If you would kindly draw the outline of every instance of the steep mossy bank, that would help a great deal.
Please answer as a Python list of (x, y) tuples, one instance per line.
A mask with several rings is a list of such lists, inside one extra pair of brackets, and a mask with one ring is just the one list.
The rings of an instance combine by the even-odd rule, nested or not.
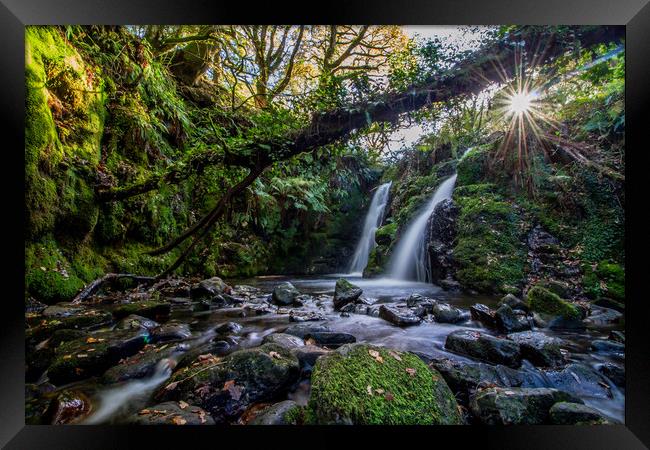
[[(225, 112), (218, 98), (208, 106), (196, 104), (185, 86), (153, 52), (149, 45), (123, 27), (51, 27), (31, 26), (26, 28), (26, 92), (25, 191), (27, 237), (25, 243), (26, 294), (45, 302), (70, 300), (85, 284), (110, 271), (152, 276), (165, 270), (180, 253), (179, 248), (162, 256), (149, 256), (147, 252), (170, 241), (210, 210), (221, 195), (245, 173), (242, 169), (210, 167), (195, 170), (182, 182), (170, 184), (159, 182), (156, 189), (116, 201), (104, 201), (98, 193), (115, 188), (128, 189), (171, 169), (182, 171), (199, 163), (224, 138), (247, 139), (246, 133), (270, 120), (266, 112), (257, 117), (249, 111)], [(360, 151), (354, 154), (319, 159), (314, 155), (304, 155), (296, 163), (274, 166), (241, 197), (228, 204), (227, 219), (207, 236), (205, 248), (189, 256), (178, 272), (188, 275), (238, 277), (272, 273), (319, 273), (343, 270), (358, 232), (358, 213), (368, 203), (367, 193), (378, 180), (381, 169)]]

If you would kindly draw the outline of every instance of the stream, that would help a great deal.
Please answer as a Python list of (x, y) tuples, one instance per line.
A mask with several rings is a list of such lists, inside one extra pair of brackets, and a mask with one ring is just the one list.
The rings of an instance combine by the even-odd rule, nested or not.
[[(352, 313), (345, 317), (333, 308), (331, 297), (323, 297), (333, 295), (336, 280), (343, 274), (334, 274), (329, 276), (289, 278), (285, 277), (262, 277), (240, 280), (227, 280), (234, 285), (254, 286), (267, 296), (279, 282), (289, 281), (301, 292), (323, 301), (307, 302), (300, 308), (280, 308), (268, 314), (243, 316), (241, 308), (230, 307), (207, 311), (192, 312), (189, 308), (173, 308), (170, 320), (189, 323), (193, 333), (193, 339), (188, 342), (191, 348), (212, 339), (214, 325), (233, 321), (243, 327), (233, 339), (237, 341), (232, 350), (258, 346), (266, 335), (282, 331), (290, 324), (288, 310), (317, 313), (323, 316), (324, 322), (307, 322), (317, 324), (326, 323), (332, 331), (352, 334), (360, 342), (370, 343), (403, 351), (412, 351), (431, 358), (447, 358), (459, 361), (473, 360), (445, 350), (445, 339), (453, 330), (472, 329), (491, 334), (495, 332), (482, 326), (480, 322), (469, 320), (457, 325), (425, 321), (418, 325), (404, 328), (396, 326), (378, 317)], [(128, 381), (121, 384), (103, 386), (92, 379), (72, 384), (88, 394), (93, 405), (92, 412), (82, 423), (89, 424), (122, 422), (124, 418), (151, 404), (151, 394), (163, 384), (181, 355), (159, 362), (154, 374), (147, 378)], [(432, 284), (386, 279), (367, 279), (346, 275), (346, 279), (363, 289), (365, 297), (375, 304), (386, 304), (402, 302), (411, 294), (418, 294), (446, 302), (465, 311), (474, 303), (482, 303), (490, 307), (496, 307), (498, 298), (445, 291)], [(615, 357), (589, 351), (589, 343), (595, 339), (606, 339), (610, 330), (623, 329), (619, 326), (590, 324), (584, 331), (556, 331), (545, 329), (536, 329), (563, 339), (569, 353), (568, 362), (581, 362), (594, 368), (599, 364), (614, 361)], [(611, 384), (611, 397), (591, 396), (587, 393), (579, 396), (588, 406), (596, 408), (614, 422), (624, 422), (624, 393)], [(309, 397), (309, 380), (303, 380), (288, 393), (288, 398), (305, 405)], [(525, 361), (522, 370), (528, 371), (539, 380), (540, 386), (554, 387), (554, 381)]]

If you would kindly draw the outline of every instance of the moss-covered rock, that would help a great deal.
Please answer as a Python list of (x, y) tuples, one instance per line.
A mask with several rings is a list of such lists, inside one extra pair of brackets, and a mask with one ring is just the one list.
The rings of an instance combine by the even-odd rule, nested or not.
[(532, 311), (555, 317), (560, 317), (566, 320), (581, 320), (581, 315), (579, 309), (570, 303), (562, 299), (557, 295), (550, 291), (538, 285), (531, 287), (527, 294), (527, 299), (529, 306)]
[(299, 372), (299, 361), (288, 349), (272, 343), (268, 343), (259, 347), (237, 351), (222, 359), (214, 357), (208, 358), (200, 358), (193, 364), (174, 373), (167, 384), (157, 394), (157, 398), (165, 400), (173, 399), (177, 400), (181, 399), (204, 408), (221, 421), (232, 420), (241, 414), (250, 404), (271, 399), (287, 389), (297, 379)]
[(308, 423), (323, 424), (460, 424), (461, 419), (455, 399), (442, 377), (437, 371), (429, 369), (416, 355), (363, 344), (343, 346), (336, 352), (318, 359), (312, 375), (311, 395), (305, 416)]

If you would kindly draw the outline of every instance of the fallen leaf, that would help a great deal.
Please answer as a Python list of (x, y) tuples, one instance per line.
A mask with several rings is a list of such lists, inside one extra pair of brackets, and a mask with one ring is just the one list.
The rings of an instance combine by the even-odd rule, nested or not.
[(179, 407), (182, 409), (184, 409), (188, 407), (190, 405), (184, 401), (181, 400), (177, 403), (179, 403)]
[(177, 386), (179, 382), (177, 381), (170, 383), (165, 387), (165, 390), (169, 391), (174, 390)]
[(384, 394), (385, 392), (386, 391), (380, 388), (377, 389), (375, 389), (375, 393), (380, 394)]
[(405, 370), (409, 375), (413, 377), (416, 373), (416, 369), (412, 368), (406, 368)]
[(77, 358), (86, 358), (89, 356), (86, 354), (77, 354), (77, 356), (76, 354)]
[(281, 357), (282, 356), (278, 353), (274, 351), (272, 351), (268, 354), (273, 358), (280, 359)]
[(305, 341), (306, 345), (315, 345), (316, 343), (316, 342), (313, 338), (309, 338)]
[(176, 425), (184, 425), (188, 422), (186, 420), (179, 416), (174, 416), (172, 419), (172, 423)]
[(373, 395), (372, 388), (370, 385), (367, 385), (367, 390), (366, 388), (368, 395)]
[(389, 354), (398, 361), (402, 361), (402, 359), (396, 352), (392, 351), (390, 351)]
[(64, 354), (63, 359), (71, 359), (72, 357), (72, 355), (68, 354), (66, 355), (65, 356)]
[(383, 359), (380, 355), (378, 351), (372, 350), (367, 351), (369, 352), (370, 356), (374, 358), (377, 362), (382, 363), (383, 363)]
[(203, 410), (199, 410), (198, 415), (199, 415), (199, 419), (202, 424), (206, 422), (206, 415), (204, 411)]
[(86, 343), (95, 343), (99, 341), (97, 338), (92, 337), (88, 337), (86, 340)]
[(146, 415), (151, 413), (152, 412), (148, 409), (144, 409), (142, 410), (137, 414), (142, 415)]
[(390, 401), (392, 401), (394, 398), (393, 394), (389, 392), (384, 396), (385, 400)]

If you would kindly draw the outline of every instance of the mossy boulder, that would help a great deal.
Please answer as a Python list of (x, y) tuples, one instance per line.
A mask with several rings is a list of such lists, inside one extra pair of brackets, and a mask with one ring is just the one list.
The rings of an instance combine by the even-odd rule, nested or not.
[(397, 223), (391, 223), (378, 228), (375, 233), (375, 240), (378, 245), (385, 246), (390, 245), (394, 241), (397, 231)]
[(553, 327), (555, 325), (561, 326), (564, 324), (568, 325), (581, 322), (582, 315), (579, 309), (574, 305), (562, 299), (556, 294), (541, 286), (535, 285), (528, 291), (527, 296), (528, 305), (533, 312), (540, 313), (545, 320), (549, 321), (549, 326)]
[(388, 425), (411, 424), (460, 424), (461, 419), (455, 398), (440, 374), (429, 368), (414, 354), (363, 344), (343, 346), (337, 351), (318, 359), (313, 370), (311, 396), (305, 415), (307, 423), (322, 424), (377, 424)]
[(272, 300), (275, 304), (284, 306), (291, 305), (296, 299), (296, 297), (301, 293), (289, 282), (284, 282), (275, 287), (272, 294)]
[(54, 359), (48, 370), (48, 377), (52, 383), (59, 385), (101, 374), (110, 367), (123, 358), (133, 355), (144, 347), (148, 339), (148, 332), (140, 330), (135, 331), (127, 330), (120, 331), (108, 331), (63, 343), (56, 350)]
[(333, 299), (334, 309), (339, 310), (344, 306), (349, 303), (356, 301), (361, 295), (363, 293), (362, 289), (343, 278), (337, 280), (335, 287), (335, 291)]
[(584, 269), (585, 274), (583, 278), (583, 281), (587, 295), (593, 298), (607, 298), (616, 302), (625, 303), (625, 269), (619, 264), (607, 261), (601, 261), (594, 267), (586, 265)]
[(299, 363), (296, 357), (288, 350), (276, 344), (268, 343), (259, 347), (237, 351), (222, 359), (215, 357), (200, 357), (193, 364), (174, 373), (170, 379), (168, 384), (160, 389), (156, 397), (163, 400), (182, 400), (205, 408), (219, 422), (225, 422), (234, 419), (243, 413), (247, 407), (256, 402), (269, 401), (287, 389), (297, 380), (299, 373)]

